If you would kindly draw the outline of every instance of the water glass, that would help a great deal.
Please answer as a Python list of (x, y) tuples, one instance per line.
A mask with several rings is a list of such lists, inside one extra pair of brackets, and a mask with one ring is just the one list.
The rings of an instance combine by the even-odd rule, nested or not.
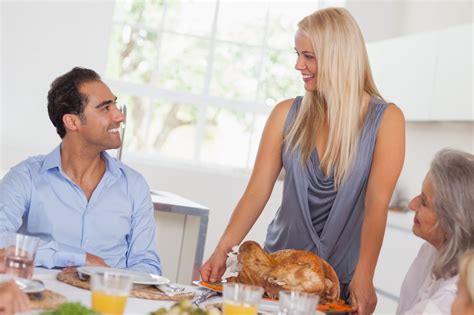
[(224, 303), (223, 306), (223, 315), (257, 315), (257, 311), (260, 299), (261, 299), (264, 292), (263, 288), (256, 286), (240, 284), (241, 283), (224, 283), (223, 296)]
[(22, 278), (31, 279), (32, 277), (34, 266), (34, 260), (40, 239), (36, 237), (12, 233), (6, 235), (5, 240), (4, 258), (5, 266), (5, 273)]
[(7, 233), (3, 232), (0, 232), (0, 274), (6, 273), (5, 272), (5, 249), (7, 246)]
[(279, 315), (314, 315), (316, 312), (316, 308), (320, 299), (318, 295), (300, 292), (294, 291), (285, 291), (283, 290), (279, 292), (279, 306), (280, 310)]
[(110, 272), (98, 272), (91, 275), (91, 281), (92, 309), (100, 313), (110, 315), (123, 315), (126, 304), (127, 298), (131, 290), (133, 283), (133, 277), (127, 274)]

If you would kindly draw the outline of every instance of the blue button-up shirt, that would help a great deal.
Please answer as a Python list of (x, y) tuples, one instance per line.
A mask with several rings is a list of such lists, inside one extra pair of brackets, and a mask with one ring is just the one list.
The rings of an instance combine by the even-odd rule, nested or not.
[(32, 157), (12, 168), (0, 182), (0, 232), (17, 232), (40, 237), (42, 241), (35, 259), (35, 266), (56, 267), (84, 265), (86, 252), (101, 257), (109, 266), (117, 268), (127, 268), (161, 275), (160, 260), (156, 252), (155, 224), (149, 186), (140, 174), (103, 152), (102, 157), (106, 163), (106, 171), (88, 201), (81, 188), (72, 181), (61, 169), (60, 144), (50, 154)]

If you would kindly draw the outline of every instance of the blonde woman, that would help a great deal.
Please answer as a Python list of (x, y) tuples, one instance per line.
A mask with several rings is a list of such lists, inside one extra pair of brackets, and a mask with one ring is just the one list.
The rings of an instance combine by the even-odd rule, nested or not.
[(458, 291), (454, 302), (451, 309), (452, 315), (457, 315), (474, 314), (474, 250), (471, 250), (463, 256), (460, 261), (459, 268), (459, 279), (457, 285)]
[(342, 296), (347, 301), (351, 295), (351, 302), (360, 314), (373, 313), (376, 303), (373, 276), (385, 229), (388, 205), (404, 161), (404, 117), (399, 108), (383, 101), (373, 81), (363, 37), (357, 23), (347, 10), (342, 8), (330, 8), (317, 11), (301, 20), (295, 35), (296, 70), (301, 74), (306, 92), (304, 96), (283, 101), (274, 108), (265, 126), (252, 175), (245, 191), (234, 211), (225, 231), (212, 255), (201, 268), (201, 278), (206, 281), (217, 281), (225, 270), (226, 254), (244, 238), (263, 210), (282, 167), (286, 170), (281, 207), (268, 228), (265, 249), (271, 252), (286, 248), (302, 249), (312, 251), (328, 261), (335, 269), (340, 279)]
[[(456, 283), (459, 277), (458, 261), (460, 257), (470, 250), (474, 250), (474, 218), (473, 214), (474, 196), (474, 155), (464, 152), (446, 149), (437, 153), (425, 178), (422, 187), (422, 192), (410, 202), (409, 206), (415, 213), (413, 228), (413, 233), (426, 241), (421, 247), (402, 284), (397, 314), (409, 315), (416, 314), (449, 314), (457, 291)], [(461, 313), (465, 315), (474, 313)]]

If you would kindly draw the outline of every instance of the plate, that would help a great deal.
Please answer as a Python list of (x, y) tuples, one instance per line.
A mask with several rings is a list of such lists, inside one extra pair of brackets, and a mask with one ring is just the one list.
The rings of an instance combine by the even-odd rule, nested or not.
[[(324, 304), (318, 304), (317, 309), (319, 311), (330, 313), (350, 313), (352, 309), (350, 305), (342, 305), (330, 303)], [(210, 283), (202, 281), (193, 281), (193, 284), (197, 285), (197, 286), (212, 290), (217, 292), (222, 293), (223, 289), (223, 282)], [(276, 308), (278, 308), (278, 301), (268, 298), (262, 298), (259, 309), (263, 311), (272, 311)]]
[(223, 289), (223, 283), (225, 282), (219, 282), (211, 283), (203, 281), (193, 281), (192, 283), (197, 286), (204, 288), (209, 289), (216, 292), (221, 293), (222, 293)]
[(108, 272), (112, 272), (120, 274), (131, 275), (133, 278), (133, 284), (155, 285), (163, 284), (171, 282), (167, 278), (153, 274), (146, 273), (132, 270), (124, 269), (113, 268), (92, 266), (82, 266), (77, 268), (77, 272), (86, 275), (90, 276), (95, 273)]
[(25, 293), (37, 293), (41, 292), (45, 290), (45, 285), (42, 283), (38, 281), (21, 278), (14, 277), (10, 275), (0, 274), (0, 283), (9, 281), (13, 279), (19, 288)]

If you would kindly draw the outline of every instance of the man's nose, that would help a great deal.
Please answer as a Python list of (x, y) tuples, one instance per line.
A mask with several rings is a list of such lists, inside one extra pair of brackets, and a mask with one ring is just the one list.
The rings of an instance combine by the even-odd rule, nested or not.
[(114, 118), (115, 121), (123, 122), (125, 119), (125, 115), (119, 108), (115, 107)]

